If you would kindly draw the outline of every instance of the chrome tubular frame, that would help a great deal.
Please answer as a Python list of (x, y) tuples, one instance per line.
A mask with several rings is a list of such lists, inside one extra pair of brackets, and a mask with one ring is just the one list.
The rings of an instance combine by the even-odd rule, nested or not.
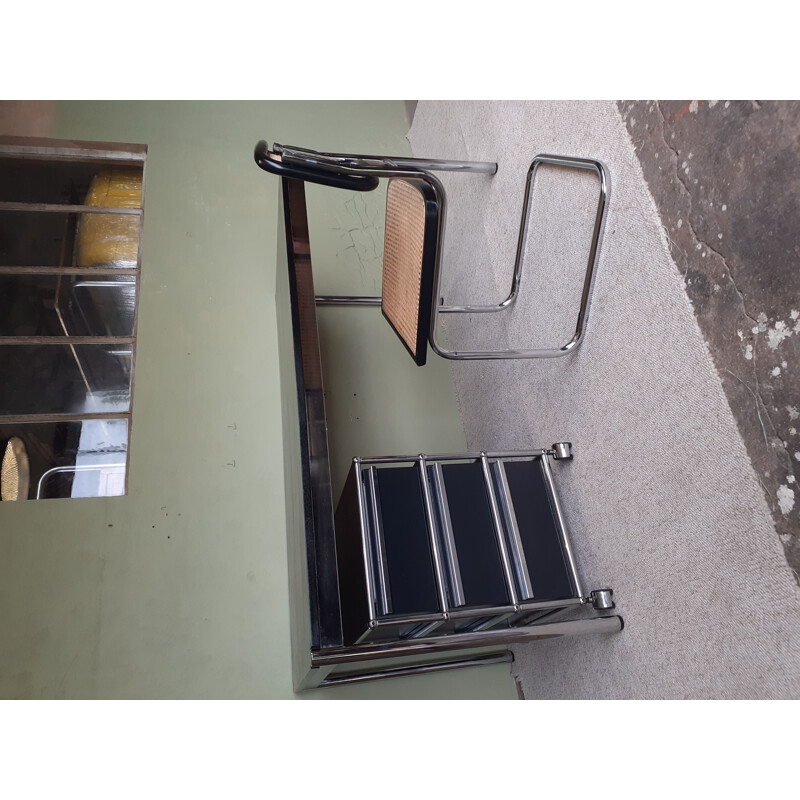
[(422, 484), (425, 510), (432, 553), (441, 610), (445, 620), (449, 618), (449, 606), (445, 578), (445, 564), (436, 533), (436, 526), (433, 509), (433, 498), (427, 471), (427, 462), (425, 454), (419, 454), (418, 459), (418, 465)]
[(319, 295), (315, 296), (315, 305), (341, 305), (364, 306), (380, 306), (382, 302), (382, 297), (366, 296)]
[(373, 172), (377, 170), (391, 170), (397, 172), (427, 170), (495, 174), (498, 168), (497, 162), (482, 162), (413, 158), (402, 156), (376, 156), (319, 152), (294, 146), (284, 146), (274, 142), (273, 153), (280, 155), (285, 162), (313, 166), (332, 171)]
[(376, 580), (373, 569), (368, 535), (369, 527), (367, 519), (368, 512), (363, 483), (361, 476), (361, 462), (360, 458), (354, 458), (354, 464), (356, 465), (358, 490), (357, 496), (361, 534), (362, 556), (366, 579), (366, 590), (367, 600), (370, 616), (370, 628), (375, 627), (374, 621), (377, 616)]
[(487, 453), (483, 452), (480, 459), (484, 478), (485, 487), (489, 498), (492, 517), (504, 572), (510, 599), (514, 611), (519, 610), (519, 599), (513, 574), (512, 562), (505, 539), (498, 503), (491, 476)]
[[(440, 356), (454, 360), (476, 360), (550, 358), (563, 356), (576, 349), (582, 340), (589, 311), (601, 238), (604, 227), (610, 187), (606, 168), (599, 160), (549, 155), (538, 155), (532, 162), (528, 172), (517, 246), (517, 251), (511, 292), (503, 302), (495, 306), (433, 306), (429, 339), (432, 349)], [(533, 190), (536, 173), (544, 165), (591, 170), (597, 173), (600, 183), (600, 190), (578, 316), (574, 336), (560, 348), (514, 349), (487, 351), (474, 350), (470, 351), (448, 350), (437, 341), (439, 313), (477, 313), (501, 310), (510, 306), (516, 299), (521, 281), (528, 228), (529, 205)], [(435, 297), (440, 298), (441, 276), (441, 253), (438, 253), (434, 280)], [(443, 223), (439, 234), (443, 240)]]
[(503, 646), (531, 641), (574, 635), (617, 632), (623, 629), (624, 622), (619, 615), (530, 625), (525, 627), (480, 631), (396, 642), (367, 643), (353, 646), (312, 651), (312, 667), (320, 667), (352, 663), (410, 655), (433, 654), (452, 650), (488, 646)]
[(512, 663), (514, 659), (511, 651), (506, 650), (497, 654), (481, 655), (460, 659), (419, 664), (402, 667), (389, 668), (379, 671), (335, 674), (322, 680), (318, 686), (322, 687), (365, 682), (390, 677), (397, 677), (430, 673), (475, 666), (485, 666), (503, 663)]
[[(368, 629), (353, 647), (360, 648), (377, 644), (388, 636), (400, 647), (403, 642), (452, 641), (454, 636), (486, 636), (494, 626), (512, 617), (516, 620), (507, 631), (508, 635), (528, 629), (542, 612), (551, 620), (550, 612), (560, 612), (589, 604), (598, 611), (614, 609), (611, 590), (595, 590), (589, 596), (584, 595), (562, 508), (559, 502), (548, 460), (564, 460), (559, 454), (571, 449), (571, 443), (555, 443), (551, 448), (526, 451), (476, 452), (450, 454), (385, 456), (353, 459), (357, 468), (362, 550), (369, 612)], [(376, 465), (417, 464), (419, 471), (440, 610), (414, 615), (392, 615), (387, 576), (384, 569), (375, 476)], [(441, 472), (441, 463), (472, 461), (480, 463), (491, 510), (493, 523), (510, 602), (504, 605), (481, 607), (464, 607), (459, 567), (447, 516), (447, 504)], [(502, 464), (513, 460), (540, 460), (545, 487), (551, 502), (558, 536), (561, 543), (574, 592), (573, 596), (557, 600), (538, 600), (534, 595)], [(450, 619), (455, 624), (455, 631), (443, 636), (430, 634)], [(473, 644), (482, 643), (483, 638), (463, 640)], [(361, 653), (347, 646), (343, 651)]]
[[(458, 608), (464, 605), (465, 601), (457, 550), (455, 544), (454, 535), (442, 470), (440, 462), (432, 462), (431, 467), (434, 478), (432, 486), (443, 536), (444, 560), (453, 608)], [(452, 616), (457, 612), (450, 612)]]
[(503, 460), (495, 460), (492, 465), (492, 470), (497, 480), (500, 497), (500, 506), (503, 512), (504, 521), (509, 535), (509, 543), (512, 553), (511, 559), (514, 566), (518, 584), (521, 590), (521, 600), (533, 599), (533, 592), (527, 562), (524, 556), (519, 527), (511, 499), (511, 495)]
[[(534, 158), (528, 170), (510, 292), (502, 302), (486, 305), (444, 305), (441, 295), (442, 272), (441, 265), (447, 208), (446, 193), (442, 184), (427, 170), (491, 174), (497, 172), (497, 163), (324, 153), (293, 146), (285, 146), (275, 143), (271, 154), (286, 162), (319, 169), (333, 174), (370, 175), (377, 177), (416, 177), (425, 179), (432, 184), (440, 206), (440, 216), (434, 280), (434, 302), (430, 321), (429, 340), (432, 348), (439, 356), (453, 360), (477, 360), (551, 358), (564, 356), (576, 349), (582, 340), (589, 312), (601, 239), (604, 227), (610, 188), (608, 173), (601, 161), (587, 158), (541, 154)], [(516, 302), (521, 284), (527, 237), (530, 202), (537, 172), (544, 165), (593, 171), (599, 178), (599, 196), (575, 331), (570, 340), (560, 347), (524, 349), (486, 350), (451, 350), (437, 340), (439, 315), (449, 313), (491, 313), (507, 309)], [(381, 298), (371, 297), (326, 295), (315, 298), (319, 305), (379, 305)]]
[(558, 523), (557, 527), (567, 559), (574, 586), (575, 592), (578, 597), (584, 597), (575, 558), (568, 535), (564, 514), (556, 492), (552, 473), (547, 458), (543, 457), (540, 460), (547, 487), (553, 506)]
[[(524, 451), (472, 451), (461, 453), (438, 454), (425, 456), (427, 463), (457, 460), (479, 460), (484, 455), (491, 459), (501, 458), (506, 459), (526, 459), (538, 456), (553, 455), (555, 451), (551, 449), (533, 449)], [(415, 461), (420, 457), (417, 455), (392, 455), (388, 456), (363, 457), (358, 460), (363, 466), (396, 463), (408, 461)]]
[(377, 571), (376, 580), (376, 599), (380, 604), (377, 610), (378, 616), (392, 613), (391, 603), (388, 593), (388, 583), (386, 557), (381, 526), (375, 471), (375, 467), (367, 467), (365, 471), (369, 488), (369, 509), (372, 521), (373, 545)]

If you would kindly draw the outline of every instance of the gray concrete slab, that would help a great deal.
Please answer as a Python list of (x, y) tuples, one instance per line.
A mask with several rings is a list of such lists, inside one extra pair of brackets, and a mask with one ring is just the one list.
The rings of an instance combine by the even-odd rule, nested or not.
[(800, 339), (800, 242), (797, 229), (800, 202), (800, 102), (718, 101), (625, 101), (618, 103), (667, 234), (674, 259), (684, 276), (685, 286), (741, 434), (764, 491), (789, 563), (797, 575), (800, 571)]

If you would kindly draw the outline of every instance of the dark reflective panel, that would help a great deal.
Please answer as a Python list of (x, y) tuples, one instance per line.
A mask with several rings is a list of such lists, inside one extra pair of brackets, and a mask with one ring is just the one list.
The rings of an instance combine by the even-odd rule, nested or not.
[(0, 345), (0, 415), (24, 415), (58, 413), (103, 413), (128, 411), (130, 404), (130, 378), (133, 347), (129, 344), (77, 345)]
[(60, 212), (9, 211), (0, 209), (0, 266), (34, 266), (57, 267), (71, 266), (76, 236), (78, 215)]
[[(25, 486), (20, 487), (19, 499), (39, 499), (54, 498), (116, 496), (125, 494), (128, 426), (126, 420), (113, 419), (46, 423), (0, 424), (0, 450), (4, 453), (12, 437), (22, 444), (23, 456), (28, 461), (28, 478)], [(9, 482), (5, 481), (4, 488), (8, 488)]]
[(132, 336), (134, 332), (134, 318), (136, 294), (136, 279), (122, 276), (110, 276), (105, 279), (93, 277), (83, 278), (72, 283), (69, 288), (73, 308), (84, 325), (87, 335), (114, 336)]
[[(0, 156), (0, 202), (19, 202), (45, 204), (84, 204), (91, 195), (92, 186), (97, 184), (97, 176), (109, 171), (108, 166), (88, 161), (84, 162), (58, 159), (51, 160)], [(141, 184), (142, 166), (121, 168)], [(106, 205), (116, 205), (111, 201)]]
[(16, 210), (0, 210), (0, 266), (23, 267), (98, 267), (133, 268), (137, 267), (141, 219), (138, 214)]
[(18, 275), (0, 274), (0, 336), (58, 336), (62, 335), (81, 336), (133, 336), (136, 283), (136, 277), (91, 275)]

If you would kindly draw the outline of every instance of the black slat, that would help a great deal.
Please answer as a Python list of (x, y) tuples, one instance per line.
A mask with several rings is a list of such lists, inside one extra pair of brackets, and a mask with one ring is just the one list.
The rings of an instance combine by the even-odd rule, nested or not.
[(574, 597), (574, 592), (545, 481), (540, 460), (531, 461), (517, 461), (504, 464), (513, 506), (519, 529), (535, 600), (556, 600)]
[(416, 465), (406, 467), (378, 468), (375, 473), (380, 501), (381, 517), (393, 614), (411, 614), (440, 611), (434, 567), (419, 470)]
[(503, 605), (510, 601), (481, 463), (443, 464), (442, 470), (456, 550), (457, 552), (466, 606)]

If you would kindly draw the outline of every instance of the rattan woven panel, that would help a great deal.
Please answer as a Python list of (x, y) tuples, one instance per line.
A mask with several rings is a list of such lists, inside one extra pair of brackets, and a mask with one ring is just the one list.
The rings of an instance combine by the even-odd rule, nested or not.
[(416, 357), (419, 323), (421, 282), (425, 228), (425, 200), (419, 190), (407, 181), (400, 179), (392, 179), (388, 187), (383, 271), (382, 304), (384, 313)]

